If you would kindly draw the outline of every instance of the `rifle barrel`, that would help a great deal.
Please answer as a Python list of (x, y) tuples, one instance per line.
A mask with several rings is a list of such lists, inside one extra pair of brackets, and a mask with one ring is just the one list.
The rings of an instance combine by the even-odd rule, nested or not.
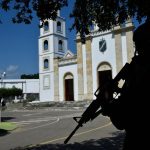
[(64, 142), (64, 144), (67, 144), (70, 139), (81, 126), (79, 123), (76, 127), (67, 138)]

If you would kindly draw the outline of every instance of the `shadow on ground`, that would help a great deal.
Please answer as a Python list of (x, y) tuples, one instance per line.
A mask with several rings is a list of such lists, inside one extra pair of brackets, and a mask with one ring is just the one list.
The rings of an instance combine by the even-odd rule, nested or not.
[(1, 117), (1, 121), (4, 122), (6, 122), (10, 120), (15, 119), (15, 117)]
[(104, 138), (97, 140), (92, 139), (90, 140), (84, 141), (80, 143), (66, 144), (67, 145), (63, 144), (53, 144), (39, 145), (32, 147), (28, 148), (30, 147), (20, 147), (13, 149), (10, 150), (121, 150), (122, 148), (122, 146), (124, 138), (124, 133), (120, 132), (116, 132), (112, 134), (114, 136), (110, 137)]
[(0, 129), (0, 136), (4, 136), (8, 134), (10, 133), (6, 130), (2, 129)]

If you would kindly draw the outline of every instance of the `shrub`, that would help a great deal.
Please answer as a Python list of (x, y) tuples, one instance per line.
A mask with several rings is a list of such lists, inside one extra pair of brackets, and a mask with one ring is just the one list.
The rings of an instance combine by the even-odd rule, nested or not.
[(18, 88), (12, 87), (14, 88), (0, 88), (0, 97), (3, 97), (5, 99), (9, 99), (10, 97), (21, 96), (22, 94), (22, 90)]

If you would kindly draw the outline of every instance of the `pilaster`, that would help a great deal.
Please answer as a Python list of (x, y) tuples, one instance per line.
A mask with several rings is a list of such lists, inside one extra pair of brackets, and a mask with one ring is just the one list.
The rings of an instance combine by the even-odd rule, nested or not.
[(130, 62), (131, 62), (132, 58), (134, 55), (134, 51), (133, 36), (133, 31), (134, 27), (131, 21), (129, 21), (128, 23), (127, 21), (126, 27), (127, 25), (126, 34), (127, 48), (127, 61)]
[(115, 45), (116, 59), (116, 69), (117, 73), (120, 71), (123, 66), (122, 50), (122, 44), (121, 35), (121, 31), (122, 31), (120, 26), (116, 26), (114, 29), (114, 35), (115, 41)]
[(54, 101), (59, 101), (59, 76), (58, 63), (58, 58), (55, 58), (54, 61)]
[(84, 98), (84, 86), (83, 71), (83, 59), (82, 48), (82, 44), (80, 39), (79, 38), (78, 36), (77, 38), (77, 65), (78, 79), (78, 100), (83, 100)]
[(91, 44), (91, 40), (92, 40), (90, 36), (88, 38), (87, 36), (86, 43), (86, 68), (87, 82), (87, 94), (85, 98), (85, 99), (92, 100), (93, 98), (93, 84), (92, 69), (92, 59)]

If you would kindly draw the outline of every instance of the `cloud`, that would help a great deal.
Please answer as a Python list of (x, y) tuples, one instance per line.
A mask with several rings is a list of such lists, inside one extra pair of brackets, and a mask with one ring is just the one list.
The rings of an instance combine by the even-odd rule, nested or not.
[(17, 65), (9, 65), (6, 70), (6, 72), (8, 72), (12, 73), (17, 71), (18, 67)]

